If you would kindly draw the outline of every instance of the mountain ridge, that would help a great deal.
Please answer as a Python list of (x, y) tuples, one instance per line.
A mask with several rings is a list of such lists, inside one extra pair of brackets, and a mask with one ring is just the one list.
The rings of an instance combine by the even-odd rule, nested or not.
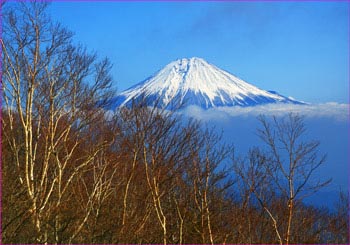
[(227, 106), (252, 106), (269, 103), (284, 103), (303, 104), (303, 102), (281, 95), (274, 91), (268, 91), (260, 89), (253, 85), (248, 83), (226, 71), (219, 68), (198, 57), (179, 59), (171, 62), (153, 75), (129, 88), (113, 99), (114, 107), (129, 106), (136, 101), (145, 100), (147, 105), (151, 106), (155, 106), (171, 109), (182, 103), (185, 106), (192, 105), (196, 105), (206, 109), (214, 107)]

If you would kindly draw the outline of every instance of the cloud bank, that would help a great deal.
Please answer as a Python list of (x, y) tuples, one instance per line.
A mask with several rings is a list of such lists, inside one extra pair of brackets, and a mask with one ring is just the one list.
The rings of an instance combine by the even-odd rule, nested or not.
[(269, 104), (251, 107), (221, 107), (204, 110), (199, 107), (195, 106), (190, 106), (184, 109), (182, 112), (185, 115), (193, 117), (200, 120), (207, 121), (223, 121), (229, 120), (233, 117), (246, 117), (262, 115), (272, 116), (273, 115), (277, 116), (281, 116), (285, 115), (289, 113), (296, 113), (304, 116), (307, 118), (328, 118), (343, 122), (349, 120), (349, 104), (342, 104), (334, 102), (327, 102), (329, 103), (317, 104), (298, 105), (292, 104)]
[(184, 116), (192, 117), (201, 121), (206, 125), (213, 125), (222, 134), (224, 142), (234, 144), (235, 148), (235, 154), (244, 157), (251, 147), (255, 146), (262, 147), (266, 147), (256, 134), (256, 129), (262, 127), (256, 117), (262, 114), (269, 116), (276, 116), (280, 117), (292, 112), (305, 116), (305, 128), (306, 126), (305, 140), (316, 140), (320, 142), (319, 154), (327, 154), (326, 164), (316, 172), (316, 178), (325, 179), (333, 178), (332, 183), (307, 202), (318, 202), (332, 206), (337, 192), (341, 188), (348, 191), (350, 160), (350, 156), (348, 152), (350, 144), (348, 136), (349, 134), (349, 128), (350, 114), (349, 112), (350, 104), (330, 103), (301, 105), (285, 104), (269, 104), (251, 107), (221, 107), (204, 110), (196, 106), (189, 106), (182, 111)]

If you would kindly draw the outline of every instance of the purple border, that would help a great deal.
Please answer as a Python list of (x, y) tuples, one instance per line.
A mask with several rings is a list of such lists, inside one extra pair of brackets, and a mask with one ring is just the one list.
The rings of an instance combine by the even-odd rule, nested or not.
[[(349, 69), (350, 63), (350, 1), (348, 1), (348, 82), (349, 86), (348, 95), (348, 116), (349, 116), (348, 120), (350, 121), (350, 67)], [(350, 205), (350, 190), (349, 191), (350, 185), (350, 122), (348, 122), (348, 186), (347, 191), (349, 204), (348, 205)], [(350, 216), (348, 213), (348, 221), (350, 224)], [(350, 232), (348, 229), (348, 239), (350, 236)], [(350, 210), (350, 206), (348, 208), (348, 210)]]
[[(2, 131), (2, 94), (3, 90), (2, 71), (2, 47), (0, 47), (0, 80), (1, 78), (0, 85), (0, 89), (1, 93), (0, 98), (0, 244), (2, 244), (2, 182), (3, 184), (2, 177)], [(3, 1), (0, 1), (0, 26), (0, 38), (2, 41), (2, 7)]]
[[(350, 41), (350, 0), (103, 0), (100, 2), (348, 2), (348, 38)], [(2, 185), (3, 181), (2, 176), (2, 95), (0, 95), (0, 244), (5, 244), (2, 241)], [(348, 154), (348, 187), (350, 187), (350, 123), (348, 126), (348, 147), (349, 145)], [(0, 39), (2, 40), (2, 6), (3, 1), (0, 0)], [(52, 0), (52, 2), (92, 2), (94, 1), (88, 0)], [(0, 60), (0, 89), (1, 93), (3, 92), (2, 69), (2, 58)], [(348, 111), (350, 116), (350, 87), (349, 86), (348, 95)], [(350, 52), (348, 52), (348, 65), (350, 65)], [(349, 84), (350, 86), (350, 69), (349, 68), (348, 74)], [(0, 57), (2, 57), (2, 48), (0, 46)], [(350, 51), (350, 42), (348, 42), (348, 47)], [(106, 245), (116, 245), (114, 244), (103, 244)], [(346, 192), (350, 193), (349, 188)], [(350, 223), (350, 216), (348, 216), (349, 221)], [(27, 245), (26, 243), (22, 245)], [(333, 245), (332, 243), (328, 245)]]
[[(52, 0), (50, 1), (52, 2), (214, 2), (264, 2), (272, 2), (270, 3), (277, 2), (350, 2), (350, 0)], [(27, 0), (18, 0), (21, 1), (29, 1)], [(43, 0), (41, 1), (49, 1), (51, 0)]]

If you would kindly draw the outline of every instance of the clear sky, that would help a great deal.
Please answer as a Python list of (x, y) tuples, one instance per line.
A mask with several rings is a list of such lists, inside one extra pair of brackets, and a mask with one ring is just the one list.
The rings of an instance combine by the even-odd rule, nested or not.
[(75, 33), (75, 41), (84, 45), (90, 50), (96, 51), (99, 55), (109, 57), (113, 64), (113, 74), (119, 92), (145, 79), (170, 62), (179, 58), (200, 57), (258, 87), (267, 90), (275, 90), (284, 95), (309, 102), (318, 103), (333, 101), (343, 103), (349, 102), (349, 2), (201, 2), (85, 2), (53, 2), (50, 9), (53, 19), (58, 21)]

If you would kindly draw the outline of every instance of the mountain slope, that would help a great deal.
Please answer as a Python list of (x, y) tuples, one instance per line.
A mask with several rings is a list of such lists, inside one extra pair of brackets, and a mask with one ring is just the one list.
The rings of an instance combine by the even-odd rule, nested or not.
[(269, 103), (294, 103), (301, 104), (302, 102), (280, 95), (276, 92), (262, 90), (209, 63), (202, 59), (196, 57), (188, 59), (184, 58), (172, 62), (154, 75), (128, 89), (123, 92), (113, 100), (114, 106), (129, 106), (134, 101), (145, 100), (148, 105), (156, 105), (159, 107), (165, 107), (169, 109), (176, 107), (181, 103), (185, 106), (192, 105), (196, 105), (205, 109), (213, 107), (224, 106), (251, 106)]

